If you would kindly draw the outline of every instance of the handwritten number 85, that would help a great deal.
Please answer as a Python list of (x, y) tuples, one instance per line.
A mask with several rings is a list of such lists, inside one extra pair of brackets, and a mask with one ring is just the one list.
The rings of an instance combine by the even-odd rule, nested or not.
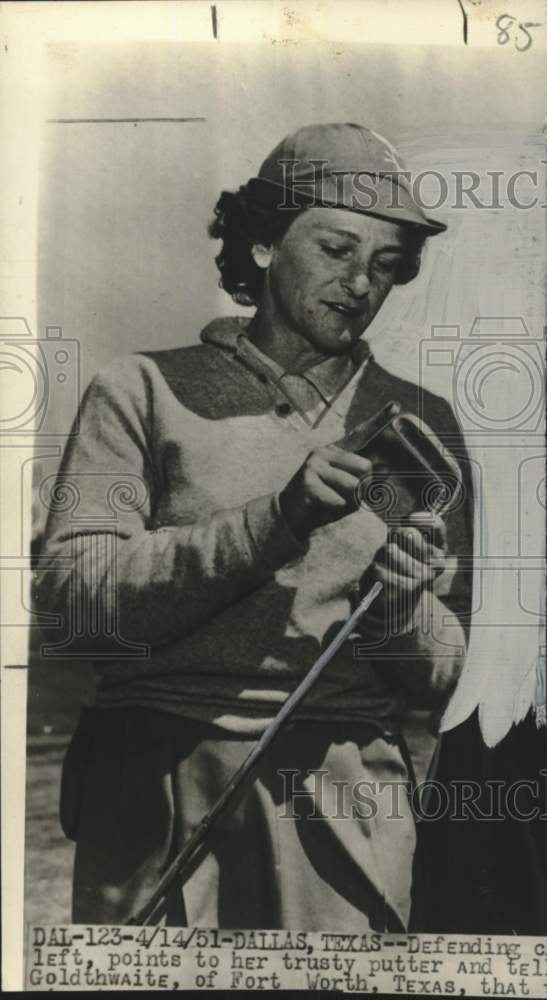
[[(526, 51), (532, 44), (533, 40), (528, 28), (538, 27), (542, 24), (538, 22), (528, 22), (522, 23), (518, 22), (516, 36), (514, 40), (515, 49), (520, 52)], [(517, 23), (514, 16), (507, 14), (503, 14), (498, 17), (496, 21), (496, 27), (498, 30), (497, 42), (501, 45), (505, 44), (511, 39), (510, 28)], [(526, 37), (525, 44), (519, 44), (519, 32), (522, 32)]]

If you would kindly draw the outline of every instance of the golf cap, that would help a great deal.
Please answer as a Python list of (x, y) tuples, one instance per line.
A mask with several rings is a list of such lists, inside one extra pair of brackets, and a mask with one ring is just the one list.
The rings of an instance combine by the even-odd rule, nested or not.
[(279, 209), (294, 210), (306, 207), (340, 207), (396, 222), (419, 227), (431, 236), (447, 230), (444, 224), (428, 217), (413, 198), (410, 174), (398, 153), (387, 139), (366, 127), (351, 123), (331, 123), (304, 126), (281, 141), (264, 161), (257, 176), (248, 182), (247, 191), (251, 198)]

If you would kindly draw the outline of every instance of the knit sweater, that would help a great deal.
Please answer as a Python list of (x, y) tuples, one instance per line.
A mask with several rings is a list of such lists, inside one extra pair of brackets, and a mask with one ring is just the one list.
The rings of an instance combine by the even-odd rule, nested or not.
[[(305, 544), (294, 537), (280, 510), (279, 493), (313, 448), (336, 441), (393, 398), (406, 410), (422, 416), (462, 464), (468, 484), (465, 450), (452, 411), (445, 401), (389, 374), (369, 356), (313, 422), (288, 403), (265, 358), (239, 348), (247, 320), (225, 319), (208, 324), (199, 345), (125, 357), (112, 363), (94, 378), (81, 403), (78, 433), (69, 441), (49, 504), (50, 510), (35, 585), (36, 608), (56, 616), (47, 632), (50, 654), (92, 658), (98, 679), (97, 703), (105, 707), (148, 706), (213, 723), (233, 732), (259, 735), (352, 609), (362, 574), (385, 539), (386, 527), (377, 515), (363, 508), (314, 532)], [(457, 555), (472, 553), (470, 494), (448, 521), (449, 568), (418, 606), (411, 634), (368, 642), (365, 629), (345, 642), (297, 714), (309, 720), (365, 720), (390, 730), (414, 694), (426, 704), (451, 685), (460, 670), (465, 647), (464, 632), (470, 608), (470, 572), (457, 567)]]

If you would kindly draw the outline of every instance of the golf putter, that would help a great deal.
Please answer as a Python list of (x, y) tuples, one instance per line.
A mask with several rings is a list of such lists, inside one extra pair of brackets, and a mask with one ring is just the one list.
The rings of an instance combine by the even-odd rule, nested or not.
[(401, 412), (401, 404), (392, 401), (338, 442), (336, 446), (368, 458), (372, 464), (372, 473), (361, 481), (359, 488), (359, 503), (378, 515), (390, 526), (404, 524), (410, 514), (416, 512), (439, 514), (452, 507), (461, 491), (462, 479), (459, 465), (430, 428), (416, 415)]

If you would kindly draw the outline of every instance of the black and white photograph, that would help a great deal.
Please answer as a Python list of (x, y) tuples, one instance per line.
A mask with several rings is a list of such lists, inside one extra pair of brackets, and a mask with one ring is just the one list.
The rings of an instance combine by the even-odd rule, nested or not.
[[(3, 623), (4, 765), (11, 797), (10, 742), (19, 715), (20, 794), (3, 847), (15, 844), (22, 871), (3, 876), (4, 919), (21, 938), (21, 989), (298, 989), (361, 992), (547, 996), (547, 753), (545, 627), (545, 6), (541, 3), (420, 3), (251, 3), (6, 4), (20, 57), (25, 49), (20, 8), (64, 27), (41, 44), (36, 120), (35, 257), (30, 265), (8, 224), (0, 322), (5, 529), (0, 555), (7, 594)], [(13, 216), (26, 179), (10, 153), (6, 203)], [(131, 30), (140, 8), (157, 31)], [(6, 900), (8, 888), (22, 907), (16, 918)]]

